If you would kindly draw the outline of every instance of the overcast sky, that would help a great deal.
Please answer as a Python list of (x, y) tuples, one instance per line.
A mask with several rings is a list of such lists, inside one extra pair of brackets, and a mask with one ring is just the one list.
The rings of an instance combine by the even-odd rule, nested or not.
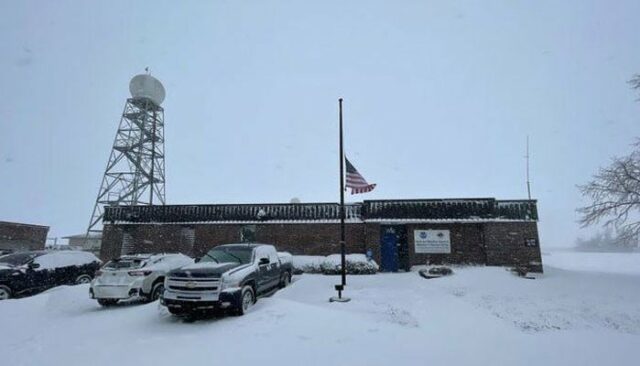
[(220, 203), (287, 202), (294, 196), (304, 201), (338, 201), (337, 98), (345, 98), (346, 152), (361, 174), (379, 186), (370, 194), (350, 196), (348, 200), (408, 198), (492, 197), (503, 199), (526, 198), (524, 151), (526, 135), (530, 135), (532, 192), (538, 201), (542, 247), (571, 246), (580, 233), (575, 208), (582, 204), (575, 184), (583, 183), (613, 156), (628, 152), (634, 137), (640, 135), (640, 104), (626, 82), (640, 70), (639, 1), (318, 1), (218, 1), (189, 3), (182, 1), (0, 1), (0, 219), (49, 225), (51, 237), (80, 233), (86, 229), (128, 90), (129, 79), (147, 66), (165, 84), (167, 203)]

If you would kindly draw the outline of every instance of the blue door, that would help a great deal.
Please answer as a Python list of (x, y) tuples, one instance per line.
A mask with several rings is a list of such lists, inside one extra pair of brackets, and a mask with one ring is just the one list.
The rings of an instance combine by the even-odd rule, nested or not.
[(394, 230), (386, 230), (382, 238), (381, 245), (381, 266), (383, 271), (392, 272), (398, 271), (398, 257), (397, 248), (398, 238)]

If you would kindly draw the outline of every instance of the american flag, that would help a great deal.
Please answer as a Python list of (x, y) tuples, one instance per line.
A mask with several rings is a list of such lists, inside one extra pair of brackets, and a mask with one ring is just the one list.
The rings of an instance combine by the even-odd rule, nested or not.
[(366, 181), (349, 161), (345, 156), (346, 166), (346, 187), (351, 189), (351, 194), (356, 194), (369, 192), (373, 190), (376, 186), (376, 184), (368, 184)]

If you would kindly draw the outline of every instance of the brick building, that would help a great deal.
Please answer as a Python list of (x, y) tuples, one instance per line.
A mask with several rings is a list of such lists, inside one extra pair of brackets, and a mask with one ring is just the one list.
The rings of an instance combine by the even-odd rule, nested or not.
[(38, 250), (44, 250), (49, 227), (37, 225), (0, 221), (0, 253)]
[(81, 250), (91, 252), (96, 255), (99, 255), (100, 251), (101, 241), (101, 234), (92, 234), (88, 235), (85, 233), (81, 234), (73, 235), (70, 236), (62, 237), (62, 239), (67, 239), (68, 243), (68, 247), (77, 250)]
[[(537, 225), (537, 209), (535, 200), (498, 200), (491, 198), (467, 199), (375, 200), (346, 205), (346, 241), (347, 253), (366, 253), (369, 249), (383, 270), (393, 271), (427, 263), (463, 263), (505, 266), (522, 265), (541, 272), (542, 267)], [(340, 206), (335, 203), (291, 203), (287, 204), (176, 205), (154, 206), (118, 206), (105, 208), (103, 236), (100, 257), (107, 259), (130, 253), (166, 251), (179, 251), (192, 256), (201, 256), (212, 247), (225, 243), (248, 242), (272, 243), (281, 251), (287, 251), (295, 255), (326, 255), (339, 253), (339, 228)]]

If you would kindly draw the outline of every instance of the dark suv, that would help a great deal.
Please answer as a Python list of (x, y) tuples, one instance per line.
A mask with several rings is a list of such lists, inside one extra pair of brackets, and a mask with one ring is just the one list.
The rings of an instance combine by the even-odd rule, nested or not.
[(91, 253), (79, 251), (31, 251), (0, 256), (0, 300), (37, 293), (55, 286), (73, 284), (90, 283), (95, 273), (99, 269), (101, 262), (96, 256)]

